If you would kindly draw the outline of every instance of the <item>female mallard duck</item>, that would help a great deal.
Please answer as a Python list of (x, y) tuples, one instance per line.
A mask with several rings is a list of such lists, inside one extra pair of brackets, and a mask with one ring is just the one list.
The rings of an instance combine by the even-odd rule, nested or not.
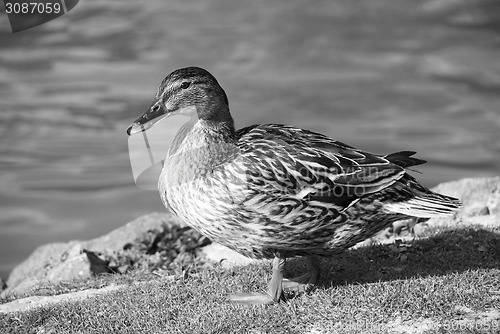
[[(211, 74), (202, 68), (190, 67), (174, 71), (162, 81), (152, 106), (128, 128), (127, 133), (131, 135), (148, 129), (160, 120), (174, 114), (182, 113), (194, 116), (178, 132), (168, 152), (159, 181), (160, 196), (165, 206), (180, 219), (214, 241), (252, 258), (273, 258), (273, 273), (267, 294), (255, 293), (240, 293), (231, 296), (231, 300), (244, 303), (268, 304), (280, 300), (283, 288), (301, 291), (315, 284), (319, 275), (319, 268), (314, 256), (327, 256), (337, 254), (389, 226), (392, 222), (410, 217), (430, 217), (451, 214), (460, 207), (459, 200), (432, 192), (418, 183), (404, 168), (426, 162), (411, 156), (416, 152), (405, 151), (382, 156), (360, 150), (317, 133), (295, 127), (273, 124), (254, 125), (236, 131), (225, 92)], [(290, 280), (283, 279), (284, 259), (296, 256), (308, 256), (308, 273)]]

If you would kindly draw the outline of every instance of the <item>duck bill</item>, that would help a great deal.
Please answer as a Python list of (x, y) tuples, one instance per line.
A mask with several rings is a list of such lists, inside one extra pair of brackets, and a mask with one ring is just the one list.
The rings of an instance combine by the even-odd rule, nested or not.
[(137, 133), (147, 130), (160, 121), (168, 117), (173, 113), (170, 111), (159, 101), (157, 101), (142, 115), (134, 121), (134, 123), (129, 126), (126, 133), (130, 136)]

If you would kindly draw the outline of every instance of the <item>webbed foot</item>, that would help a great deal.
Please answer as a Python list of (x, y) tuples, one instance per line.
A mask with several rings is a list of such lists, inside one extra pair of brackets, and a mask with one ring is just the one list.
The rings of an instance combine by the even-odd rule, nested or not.
[(283, 293), (282, 288), (283, 275), (285, 263), (286, 260), (283, 258), (275, 257), (273, 261), (273, 272), (271, 281), (270, 281), (267, 294), (254, 292), (252, 293), (238, 293), (230, 295), (229, 300), (233, 302), (241, 304), (254, 305), (267, 305), (278, 302), (281, 298)]
[(296, 278), (290, 279), (283, 279), (283, 275), (285, 263), (286, 260), (283, 258), (275, 257), (273, 264), (273, 273), (271, 281), (269, 285), (267, 294), (254, 292), (252, 293), (238, 293), (230, 295), (229, 300), (235, 303), (251, 305), (269, 305), (280, 301), (283, 297), (283, 291), (290, 293), (298, 293), (310, 291), (317, 281), (320, 273), (318, 260), (314, 257), (307, 257), (307, 273)]
[(229, 296), (229, 300), (234, 303), (252, 305), (267, 305), (272, 304), (275, 302), (272, 297), (268, 295), (263, 293), (253, 292), (249, 292), (251, 293), (238, 293), (232, 294)]

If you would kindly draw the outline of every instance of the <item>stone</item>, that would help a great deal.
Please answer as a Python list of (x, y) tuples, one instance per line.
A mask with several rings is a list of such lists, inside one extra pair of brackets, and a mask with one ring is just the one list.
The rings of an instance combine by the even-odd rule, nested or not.
[(180, 223), (171, 213), (151, 213), (140, 217), (130, 222), (125, 225), (110, 232), (105, 235), (88, 241), (82, 242), (83, 247), (99, 253), (110, 252), (117, 252), (123, 250), (126, 245), (137, 243), (138, 239), (145, 239), (148, 233), (155, 235), (163, 231), (166, 227), (170, 227), (174, 225), (179, 225)]
[(45, 283), (53, 283), (85, 278), (110, 271), (107, 261), (101, 256), (114, 254), (133, 244), (140, 243), (145, 239), (149, 239), (153, 235), (162, 233), (166, 227), (177, 225), (177, 220), (169, 213), (152, 213), (138, 218), (121, 227), (114, 230), (103, 236), (87, 241), (71, 241), (67, 243), (52, 243), (38, 247), (27, 259), (13, 269), (9, 276), (6, 289), (1, 292), (0, 296), (13, 295), (21, 295)]
[(463, 202), (464, 208), (461, 213), (462, 215), (471, 216), (476, 215), (472, 212), (481, 212), (477, 208), (482, 208), (487, 207), (490, 213), (491, 214), (495, 215), (500, 213), (500, 176), (487, 178), (468, 178), (439, 184), (439, 185), (432, 189), (439, 193), (451, 196), (458, 198)]
[(0, 297), (12, 292), (14, 288), (19, 287), (18, 292), (20, 293), (26, 291), (28, 287), (33, 287), (37, 282), (45, 277), (47, 270), (51, 263), (59, 261), (60, 256), (68, 251), (74, 243), (59, 243), (61, 242), (43, 245), (35, 249), (31, 255), (25, 260), (14, 268), (10, 274), (6, 283), (8, 287), (0, 293)]
[(496, 227), (500, 226), (500, 176), (487, 178), (467, 178), (456, 181), (453, 181), (440, 184), (431, 190), (460, 199), (464, 207), (453, 216), (434, 218), (424, 223), (429, 226), (457, 226), (474, 224), (479, 225)]
[(89, 289), (68, 293), (51, 296), (33, 296), (22, 298), (6, 303), (0, 305), (0, 314), (7, 314), (15, 312), (31, 310), (37, 308), (64, 302), (73, 302), (89, 298), (127, 288), (125, 285), (116, 285), (112, 284), (103, 288), (97, 289)]

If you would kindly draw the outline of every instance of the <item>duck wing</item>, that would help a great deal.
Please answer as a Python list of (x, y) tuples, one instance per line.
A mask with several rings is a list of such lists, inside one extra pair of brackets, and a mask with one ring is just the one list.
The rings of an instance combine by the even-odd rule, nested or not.
[(305, 199), (330, 203), (342, 207), (346, 207), (355, 199), (371, 193), (377, 192), (392, 185), (406, 173), (405, 168), (426, 162), (410, 156), (415, 152), (405, 151), (383, 156), (366, 152), (314, 132), (294, 127), (275, 124), (264, 124), (244, 128), (236, 132), (239, 148), (243, 158), (250, 188), (257, 192), (270, 192), (288, 197), (293, 196), (298, 199)]

